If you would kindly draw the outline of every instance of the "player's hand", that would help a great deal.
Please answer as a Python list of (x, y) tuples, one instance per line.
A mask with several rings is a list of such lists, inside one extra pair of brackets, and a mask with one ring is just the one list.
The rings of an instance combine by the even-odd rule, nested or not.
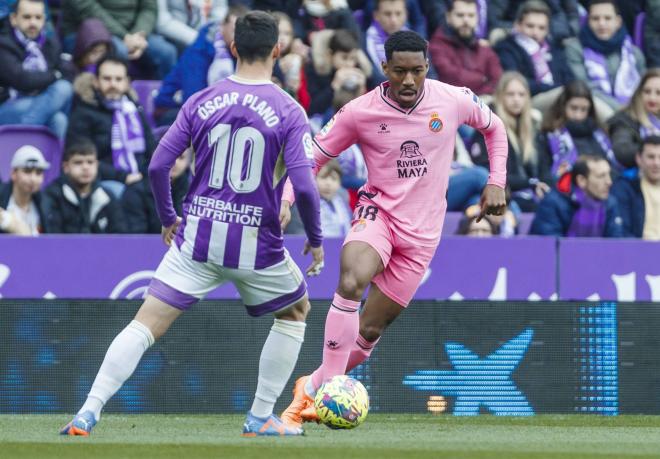
[(174, 224), (168, 227), (163, 227), (161, 232), (163, 241), (164, 241), (165, 245), (170, 246), (172, 242), (180, 224), (182, 220), (178, 215)]
[(479, 222), (485, 215), (501, 215), (505, 212), (507, 205), (506, 203), (505, 190), (495, 185), (490, 184), (485, 187), (481, 197), (480, 205), (481, 209), (480, 213), (476, 221)]
[(282, 232), (285, 230), (291, 220), (291, 202), (284, 200), (282, 200), (281, 203), (279, 218), (280, 223)]
[(303, 256), (311, 252), (313, 260), (312, 264), (307, 268), (306, 272), (309, 277), (319, 275), (321, 271), (324, 266), (324, 253), (322, 245), (316, 248), (310, 246), (309, 241), (305, 241), (303, 252)]

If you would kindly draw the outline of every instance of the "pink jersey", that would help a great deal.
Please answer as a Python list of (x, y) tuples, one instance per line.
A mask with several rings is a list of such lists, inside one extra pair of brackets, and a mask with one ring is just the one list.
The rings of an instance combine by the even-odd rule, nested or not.
[(381, 212), (385, 212), (395, 231), (403, 238), (428, 246), (437, 244), (440, 238), (446, 210), (446, 195), (457, 130), (462, 123), (471, 126), (484, 134), (489, 153), (491, 174), (488, 183), (504, 188), (506, 180), (506, 163), (508, 148), (505, 129), (500, 119), (470, 90), (427, 79), (420, 99), (413, 108), (403, 109), (387, 97), (388, 83), (383, 84), (366, 94), (350, 102), (337, 113), (314, 138), (314, 156), (317, 169), (353, 144), (360, 144), (368, 171), (368, 180), (361, 190)]

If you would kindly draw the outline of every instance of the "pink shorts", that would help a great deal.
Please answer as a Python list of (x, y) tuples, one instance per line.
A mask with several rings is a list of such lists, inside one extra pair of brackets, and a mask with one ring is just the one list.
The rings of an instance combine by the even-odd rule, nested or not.
[(401, 237), (396, 233), (387, 216), (376, 207), (363, 200), (358, 203), (355, 211), (351, 229), (345, 239), (344, 244), (355, 241), (365, 242), (377, 251), (383, 262), (384, 270), (373, 278), (373, 281), (385, 295), (400, 305), (406, 307), (412, 299), (438, 246), (422, 246)]

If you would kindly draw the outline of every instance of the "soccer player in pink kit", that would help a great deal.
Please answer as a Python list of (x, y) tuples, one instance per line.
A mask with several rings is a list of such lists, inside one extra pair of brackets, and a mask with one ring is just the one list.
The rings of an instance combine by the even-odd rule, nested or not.
[[(275, 320), (261, 353), (256, 395), (243, 427), (243, 436), (284, 435), (303, 435), (300, 426), (289, 427), (271, 412), (295, 366), (304, 337), (305, 321), (309, 306), (303, 275), (284, 248), (280, 222), (280, 202), (287, 173), (295, 188), (308, 241), (307, 248), (315, 258), (307, 273), (317, 272), (323, 262), (323, 255), (318, 193), (313, 179), (311, 166), (312, 140), (304, 110), (287, 94), (271, 82), (273, 64), (279, 53), (277, 21), (268, 13), (252, 12), (237, 20), (231, 51), (239, 59), (236, 74), (193, 95), (182, 107), (175, 122), (162, 139), (149, 165), (149, 174), (165, 242), (170, 247), (152, 279), (146, 299), (134, 319), (111, 343), (85, 403), (71, 422), (62, 429), (61, 434), (87, 436), (100, 418), (103, 406), (132, 374), (143, 354), (181, 314), (222, 283), (231, 281), (239, 292), (249, 315), (256, 316), (273, 313)], [(176, 160), (190, 145), (194, 151), (194, 172), (189, 191), (184, 201), (182, 219), (175, 214), (170, 189), (170, 171)]]
[[(339, 284), (326, 319), (322, 365), (311, 375), (298, 378), (294, 390), (294, 400), (281, 416), (284, 421), (293, 425), (317, 419), (312, 398), (322, 383), (333, 376), (346, 373), (367, 359), (385, 329), (410, 302), (438, 245), (446, 210), (446, 195), (457, 130), (462, 123), (480, 130), (485, 137), (490, 161), (490, 177), (481, 197), (481, 216), (488, 214), (500, 215), (505, 209), (505, 186), (507, 151), (507, 137), (502, 121), (467, 88), (459, 88), (426, 78), (428, 66), (426, 41), (414, 32), (402, 31), (391, 35), (385, 45), (387, 61), (381, 64), (388, 81), (344, 106), (314, 139), (315, 171), (353, 144), (360, 144), (368, 170), (368, 181), (360, 191), (351, 231), (346, 238), (341, 252)], [(369, 293), (360, 315), (358, 310), (364, 292), (369, 285)], [(292, 202), (288, 193), (283, 199)]]

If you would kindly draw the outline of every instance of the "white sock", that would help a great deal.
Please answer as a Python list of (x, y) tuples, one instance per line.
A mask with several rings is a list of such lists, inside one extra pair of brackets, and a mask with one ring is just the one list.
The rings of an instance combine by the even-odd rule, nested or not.
[(303, 322), (275, 319), (274, 324), (263, 347), (259, 364), (259, 374), (257, 388), (251, 411), (254, 416), (261, 418), (265, 418), (271, 415), (275, 404), (291, 375), (296, 364), (301, 346), (304, 340), (306, 324)]
[(150, 329), (138, 321), (133, 320), (129, 325), (116, 336), (107, 351), (105, 357), (90, 391), (86, 401), (78, 413), (92, 411), (97, 422), (100, 418), (102, 408), (132, 374), (144, 353), (155, 341)]
[(312, 376), (308, 377), (304, 387), (304, 389), (308, 396), (309, 396), (313, 399), (315, 398), (317, 390), (314, 387), (313, 382), (311, 377)]

